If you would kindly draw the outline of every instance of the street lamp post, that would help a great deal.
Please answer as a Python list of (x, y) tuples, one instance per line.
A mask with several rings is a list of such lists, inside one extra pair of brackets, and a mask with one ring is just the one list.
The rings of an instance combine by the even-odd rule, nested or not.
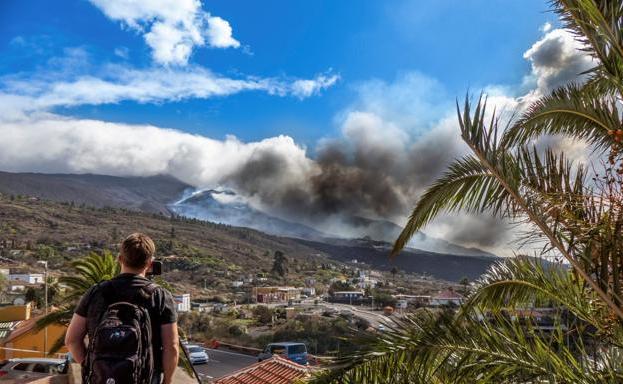
[[(37, 261), (44, 266), (44, 312), (47, 317), (48, 314), (48, 261)], [(44, 357), (46, 357), (48, 353), (48, 332), (47, 325), (44, 329)]]

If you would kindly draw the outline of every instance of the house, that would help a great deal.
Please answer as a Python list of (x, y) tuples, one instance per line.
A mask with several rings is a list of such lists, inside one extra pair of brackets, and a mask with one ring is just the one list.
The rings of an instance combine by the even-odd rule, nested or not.
[(371, 288), (373, 288), (377, 286), (378, 282), (378, 280), (367, 277), (363, 277), (358, 281), (357, 286), (362, 289)]
[(365, 297), (365, 293), (362, 291), (337, 291), (332, 294), (331, 298), (336, 301), (354, 301), (363, 299)]
[(305, 382), (311, 377), (311, 369), (305, 366), (301, 365), (279, 356), (275, 355), (271, 358), (257, 363), (217, 379), (213, 384), (257, 384), (261, 383), (280, 384), (289, 384)]
[(454, 291), (447, 289), (449, 290), (444, 290), (440, 292), (432, 297), (430, 302), (432, 306), (449, 306), (447, 305), (460, 306), (464, 301), (464, 297), (460, 294)]
[(204, 302), (191, 302), (191, 308), (193, 311), (202, 312), (208, 312), (212, 310), (213, 306), (213, 304)]
[[(43, 357), (47, 355), (45, 351), (49, 351), (59, 338), (63, 337), (66, 327), (58, 324), (54, 324), (47, 327), (47, 333), (45, 329), (37, 330), (36, 323), (39, 318), (31, 318), (30, 305), (23, 306), (7, 306), (0, 308), (0, 360), (12, 358)], [(65, 354), (66, 350), (64, 347), (59, 352)]]
[(252, 292), (252, 296), (257, 303), (286, 303), (291, 300), (300, 300), (301, 289), (293, 287), (285, 287), (273, 286), (271, 287), (253, 287)]
[(428, 295), (413, 295), (400, 294), (392, 296), (398, 300), (406, 300), (409, 305), (420, 306), (427, 306), (431, 304), (431, 301), (432, 297)]
[(316, 291), (315, 287), (306, 287), (302, 289), (302, 294), (306, 295), (309, 297), (311, 297), (316, 295)]
[(244, 282), (242, 281), (233, 281), (231, 284), (232, 287), (235, 288), (239, 288), (243, 286), (244, 284)]
[(173, 298), (176, 304), (177, 308), (177, 312), (189, 312), (191, 309), (190, 294), (180, 294), (178, 295), (173, 295)]
[(44, 284), (44, 273), (35, 273), (18, 272), (14, 273), (9, 273), (9, 282), (22, 282), (28, 284)]

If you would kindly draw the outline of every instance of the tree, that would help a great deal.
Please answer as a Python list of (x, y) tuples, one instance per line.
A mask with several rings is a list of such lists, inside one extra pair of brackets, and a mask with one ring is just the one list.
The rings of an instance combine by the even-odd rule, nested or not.
[(395, 285), (396, 275), (398, 274), (399, 270), (394, 265), (390, 271), (390, 272), (392, 275), (393, 282)]
[[(413, 235), (442, 212), (486, 213), (531, 225), (534, 229), (524, 240), (546, 242), (543, 252), (564, 258), (572, 268), (544, 268), (540, 261), (530, 258), (516, 258), (494, 266), (474, 289), (466, 304), (458, 313), (448, 312), (438, 314), (425, 311), (409, 316), (397, 326), (370, 342), (340, 368), (325, 373), (318, 381), (349, 383), (491, 383), (591, 383), (622, 382), (622, 361), (614, 357), (621, 354), (623, 312), (622, 308), (623, 255), (621, 244), (623, 224), (623, 135), (620, 102), (623, 96), (623, 8), (618, 1), (553, 0), (566, 27), (573, 31), (597, 62), (585, 85), (573, 84), (562, 87), (536, 101), (517, 119), (510, 122), (502, 132), (500, 119), (486, 114), (486, 99), (481, 98), (474, 107), (468, 97), (462, 108), (457, 107), (461, 136), (472, 153), (452, 163), (447, 170), (418, 200), (407, 224), (394, 245), (393, 256), (397, 255)], [(570, 162), (563, 153), (552, 149), (538, 150), (532, 141), (548, 134), (560, 134), (588, 142), (597, 155), (605, 155), (608, 160), (605, 168), (588, 181), (589, 170), (600, 168), (600, 161), (584, 166)], [(543, 302), (551, 303), (557, 312), (553, 329), (545, 335), (532, 320), (508, 315), (520, 306)], [(488, 314), (481, 321), (478, 313)]]
[(273, 318), (273, 310), (267, 306), (263, 305), (258, 305), (253, 308), (253, 315), (256, 320), (261, 324), (269, 324), (272, 322)]
[(274, 254), (273, 266), (271, 272), (279, 276), (283, 279), (285, 284), (287, 276), (288, 270), (288, 261), (283, 252), (281, 251), (275, 251)]
[[(38, 320), (36, 325), (38, 329), (42, 329), (52, 324), (68, 325), (73, 315), (73, 312), (78, 301), (90, 287), (98, 283), (112, 278), (118, 274), (120, 270), (120, 266), (115, 257), (110, 252), (105, 251), (102, 255), (92, 252), (86, 256), (73, 262), (72, 265), (76, 273), (72, 275), (62, 276), (58, 279), (59, 283), (68, 287), (63, 296), (59, 301), (61, 303), (58, 308), (42, 318)], [(54, 352), (61, 348), (64, 344), (64, 334), (54, 343), (49, 352)]]
[(463, 277), (460, 281), (459, 283), (463, 286), (463, 294), (466, 295), (467, 295), (469, 286), (469, 280), (467, 277)]

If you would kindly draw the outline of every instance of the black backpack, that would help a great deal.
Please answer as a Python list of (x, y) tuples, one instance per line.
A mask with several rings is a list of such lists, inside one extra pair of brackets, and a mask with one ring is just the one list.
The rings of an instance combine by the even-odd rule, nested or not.
[(151, 382), (154, 366), (154, 358), (152, 348), (152, 331), (150, 315), (146, 307), (152, 296), (157, 286), (152, 283), (138, 290), (134, 298), (128, 301), (116, 301), (113, 284), (109, 282), (101, 285), (102, 293), (108, 307), (100, 316), (99, 322), (92, 335), (92, 340), (90, 340), (83, 370), (83, 383), (88, 384), (146, 384)]

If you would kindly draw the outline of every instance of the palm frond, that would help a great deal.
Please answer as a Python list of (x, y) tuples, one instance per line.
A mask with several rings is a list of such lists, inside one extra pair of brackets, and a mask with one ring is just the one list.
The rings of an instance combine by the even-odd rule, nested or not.
[(617, 99), (613, 96), (607, 96), (595, 90), (594, 86), (587, 86), (583, 87), (575, 84), (571, 84), (553, 91), (550, 95), (545, 96), (530, 105), (525, 113), (508, 129), (504, 133), (501, 144), (507, 147), (527, 144), (532, 140), (545, 135), (556, 135), (560, 134), (582, 140), (599, 148), (605, 149), (614, 143), (612, 133), (621, 127), (621, 121), (617, 107)]
[(622, 30), (623, 20), (623, 7), (619, 1), (615, 0), (553, 0), (551, 2), (566, 28), (574, 32), (575, 36), (584, 46), (584, 50), (598, 60), (598, 65), (592, 70), (600, 79), (611, 83), (608, 88), (616, 89), (620, 96), (623, 89), (623, 34)]
[(538, 303), (562, 307), (577, 317), (593, 324), (598, 324), (598, 317), (604, 313), (597, 313), (596, 308), (592, 303), (597, 299), (592, 291), (587, 290), (583, 281), (577, 278), (562, 264), (548, 265), (545, 260), (529, 257), (518, 257), (494, 264), (477, 282), (473, 293), (469, 298), (463, 311), (469, 312), (476, 308), (485, 311), (490, 310), (497, 311), (504, 309), (519, 307), (531, 307)]
[(482, 320), (466, 317), (457, 318), (447, 312), (439, 315), (429, 313), (409, 316), (398, 321), (371, 344), (362, 355), (353, 357), (350, 365), (341, 365), (337, 370), (320, 373), (317, 383), (492, 383), (544, 382), (553, 383), (598, 383), (598, 377), (613, 376), (620, 380), (623, 376), (615, 371), (605, 370), (589, 366), (575, 357), (577, 350), (583, 348), (582, 343), (568, 343), (560, 326), (547, 335), (529, 323), (521, 322), (498, 316)]
[(414, 234), (425, 226), (441, 212), (463, 211), (476, 213), (490, 211), (494, 214), (503, 213), (505, 208), (512, 203), (507, 192), (494, 176), (473, 156), (467, 156), (456, 161), (449, 166), (447, 171), (429, 187), (418, 201), (405, 227), (394, 244), (392, 254), (395, 255), (403, 249)]

